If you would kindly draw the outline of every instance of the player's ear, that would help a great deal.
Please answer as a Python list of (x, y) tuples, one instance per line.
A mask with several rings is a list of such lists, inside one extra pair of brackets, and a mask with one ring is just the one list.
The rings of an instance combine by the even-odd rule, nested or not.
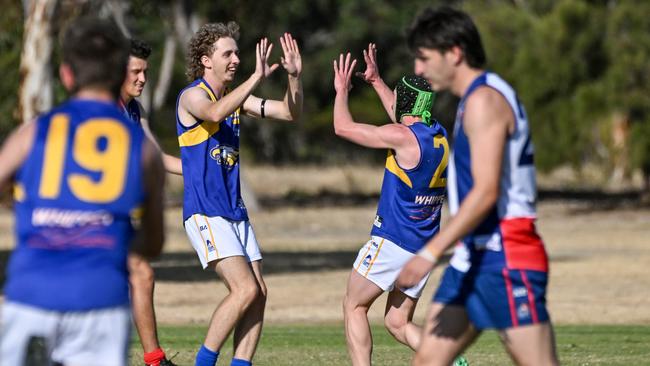
[(461, 63), (464, 58), (464, 53), (462, 49), (458, 46), (454, 46), (446, 52), (451, 58), (452, 63), (453, 65), (457, 65)]
[(75, 89), (75, 78), (71, 66), (65, 63), (62, 63), (59, 68), (59, 75), (62, 83), (67, 91), (70, 92)]
[(207, 55), (203, 55), (200, 60), (201, 60), (202, 65), (207, 68), (211, 68), (211, 60)]

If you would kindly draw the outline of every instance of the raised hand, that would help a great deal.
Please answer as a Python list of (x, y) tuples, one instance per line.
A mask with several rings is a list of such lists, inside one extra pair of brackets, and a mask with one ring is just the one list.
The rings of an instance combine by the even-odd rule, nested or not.
[(256, 64), (255, 73), (264, 78), (269, 76), (280, 66), (277, 64), (273, 64), (269, 66), (268, 62), (271, 52), (273, 48), (273, 44), (268, 42), (268, 38), (262, 38), (256, 45)]
[(280, 41), (283, 51), (283, 55), (281, 58), (281, 64), (290, 76), (298, 77), (302, 70), (302, 62), (300, 52), (296, 40), (292, 37), (290, 33), (285, 33), (281, 38), (280, 36)]
[(344, 54), (340, 54), (339, 60), (338, 64), (336, 60), (333, 61), (334, 73), (334, 86), (337, 93), (349, 91), (352, 87), (351, 80), (351, 76), (358, 60), (354, 59), (351, 63), (350, 60), (351, 56), (349, 51), (344, 58)]
[(368, 83), (372, 84), (372, 83), (380, 78), (377, 64), (376, 59), (376, 46), (374, 43), (370, 43), (367, 50), (363, 50), (363, 54), (366, 65), (366, 70), (363, 72), (358, 72), (354, 74), (363, 79)]

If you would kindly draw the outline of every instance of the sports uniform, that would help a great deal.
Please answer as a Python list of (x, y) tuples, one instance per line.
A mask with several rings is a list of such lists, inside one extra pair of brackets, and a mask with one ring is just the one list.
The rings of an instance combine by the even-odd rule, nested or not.
[[(371, 232), (372, 239), (360, 250), (353, 269), (385, 291), (390, 291), (402, 267), (439, 229), (442, 206), (445, 198), (446, 166), (449, 153), (445, 129), (435, 120), (431, 126), (420, 121), (408, 127), (417, 139), (420, 149), (419, 163), (414, 169), (403, 169), (398, 164), (393, 151), (389, 149), (377, 213)], [(409, 296), (415, 298), (419, 297), (428, 277), (427, 275), (418, 285), (403, 291)]]
[(499, 92), (508, 102), (515, 118), (515, 130), (506, 140), (500, 178), (500, 193), (496, 204), (485, 219), (457, 245), (453, 256), (434, 297), (435, 302), (461, 305), (465, 307), (471, 321), (477, 329), (494, 328), (501, 329), (547, 321), (549, 317), (545, 305), (545, 295), (548, 276), (548, 261), (544, 245), (535, 228), (536, 211), (535, 207), (536, 195), (535, 169), (533, 163), (533, 149), (528, 122), (525, 111), (512, 88), (495, 73), (485, 72), (474, 80), (459, 103), (454, 130), (454, 145), (450, 161), (448, 189), (450, 212), (454, 214), (473, 185), (469, 142), (463, 128), (463, 117), (467, 98), (480, 87), (489, 87)]
[(123, 116), (114, 103), (77, 99), (72, 99), (36, 120), (36, 133), (30, 153), (16, 175), (15, 204), (17, 245), (8, 264), (5, 291), (6, 299), (2, 314), (2, 343), (0, 354), (3, 366), (23, 365), (28, 345), (36, 337), (42, 339), (53, 361), (65, 364), (126, 365), (130, 326), (128, 278), (126, 258), (134, 230), (131, 221), (144, 201), (141, 160), (144, 132)]
[[(185, 230), (205, 270), (209, 262), (231, 256), (245, 256), (249, 262), (256, 261), (262, 258), (241, 194), (240, 182), (239, 145), (240, 122), (239, 117), (239, 108), (219, 123), (198, 120), (194, 125), (187, 127), (182, 125), (177, 113), (177, 130), (183, 168), (184, 186), (184, 196), (183, 217)], [(186, 89), (193, 87), (198, 87), (204, 90), (213, 102), (217, 101), (216, 96), (207, 82), (202, 78), (198, 78), (179, 93), (179, 98)]]

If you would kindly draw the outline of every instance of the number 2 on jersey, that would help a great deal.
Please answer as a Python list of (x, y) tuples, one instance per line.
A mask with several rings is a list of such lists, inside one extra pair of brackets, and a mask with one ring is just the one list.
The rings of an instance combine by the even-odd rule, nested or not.
[(448, 165), (449, 151), (449, 147), (447, 139), (444, 135), (435, 135), (434, 138), (434, 148), (443, 148), (443, 155), (429, 185), (430, 188), (446, 188), (446, 177), (442, 177), (443, 173), (445, 172)]
[[(72, 193), (80, 200), (92, 203), (107, 203), (116, 199), (123, 193), (127, 169), (130, 144), (130, 135), (124, 126), (111, 119), (91, 119), (78, 126), (74, 137), (72, 155), (75, 162), (80, 166), (88, 171), (101, 173), (100, 180), (95, 180), (90, 174), (76, 173), (68, 173), (67, 178), (67, 183)], [(52, 117), (46, 140), (42, 174), (39, 189), (39, 194), (42, 198), (53, 199), (59, 197), (64, 173), (69, 131), (69, 117), (63, 113)], [(99, 145), (101, 140), (105, 140), (105, 148), (100, 149)]]

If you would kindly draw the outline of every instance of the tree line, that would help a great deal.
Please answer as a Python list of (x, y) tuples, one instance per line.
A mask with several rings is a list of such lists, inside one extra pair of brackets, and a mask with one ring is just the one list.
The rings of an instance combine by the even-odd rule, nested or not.
[[(568, 165), (577, 168), (588, 163), (612, 172), (613, 179), (624, 181), (636, 170), (642, 171), (650, 189), (650, 17), (650, 3), (631, 0), (493, 0), (488, 1), (350, 0), (203, 1), (199, 0), (24, 0), (4, 5), (0, 18), (0, 70), (4, 79), (0, 86), (0, 137), (4, 138), (11, 128), (26, 118), (24, 106), (51, 92), (50, 103), (60, 102), (66, 96), (55, 75), (59, 59), (54, 46), (51, 61), (45, 64), (45, 74), (53, 80), (48, 87), (40, 75), (31, 96), (25, 96), (26, 69), (26, 42), (34, 24), (27, 21), (37, 5), (52, 4), (47, 33), (55, 44), (61, 30), (70, 19), (83, 13), (94, 13), (115, 19), (127, 35), (143, 39), (153, 46), (147, 91), (142, 102), (152, 113), (152, 126), (167, 151), (177, 152), (174, 109), (178, 91), (186, 85), (184, 51), (192, 32), (205, 22), (236, 20), (241, 26), (240, 51), (243, 59), (238, 73), (243, 80), (254, 69), (254, 44), (262, 36), (271, 37), (279, 47), (278, 37), (285, 31), (291, 32), (299, 41), (304, 64), (303, 79), (305, 94), (303, 119), (296, 125), (243, 120), (242, 149), (247, 159), (257, 162), (282, 164), (309, 163), (344, 164), (383, 160), (384, 153), (359, 149), (335, 137), (332, 128), (333, 87), (331, 61), (341, 52), (349, 50), (362, 62), (362, 51), (370, 41), (377, 44), (380, 73), (390, 86), (403, 74), (412, 73), (413, 57), (405, 45), (405, 30), (418, 12), (425, 7), (444, 3), (461, 7), (473, 15), (481, 32), (488, 56), (488, 67), (501, 75), (517, 89), (531, 121), (536, 152), (536, 164), (542, 171)], [(357, 79), (351, 99), (351, 108), (356, 120), (383, 125), (389, 121), (372, 89)], [(450, 131), (457, 99), (441, 92), (434, 105), (434, 114)], [(286, 76), (278, 71), (254, 93), (281, 99), (286, 83)], [(275, 57), (279, 59), (280, 54), (276, 46)]]

